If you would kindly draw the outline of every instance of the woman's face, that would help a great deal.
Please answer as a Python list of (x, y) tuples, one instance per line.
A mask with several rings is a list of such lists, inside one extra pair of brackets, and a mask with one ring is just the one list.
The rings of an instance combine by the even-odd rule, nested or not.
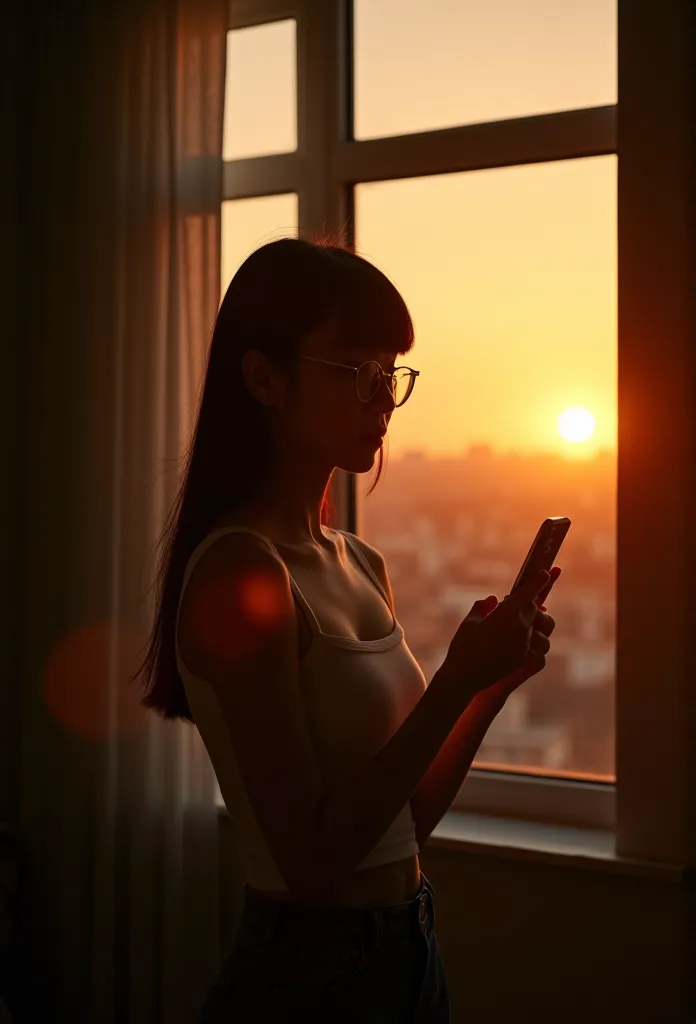
[[(249, 365), (247, 384), (264, 405), (275, 407), (279, 414), (271, 416), (273, 427), (279, 431), (279, 439), (289, 450), (291, 457), (316, 464), (317, 468), (329, 473), (337, 467), (347, 472), (364, 473), (373, 467), (380, 440), (376, 435), (386, 430), (395, 406), (387, 381), (383, 379), (375, 395), (367, 402), (361, 402), (356, 393), (354, 370), (313, 360), (326, 360), (352, 367), (371, 359), (376, 361), (389, 373), (401, 359), (396, 352), (368, 345), (358, 348), (357, 344), (349, 347), (341, 343), (335, 326), (328, 322), (306, 336), (301, 345), (300, 354), (305, 357), (299, 360), (295, 387), (290, 387), (271, 372), (274, 382), (262, 394), (249, 383), (257, 366), (251, 353), (247, 353)], [(264, 373), (260, 369), (257, 384)]]
[[(313, 455), (331, 470), (337, 467), (347, 472), (362, 473), (371, 470), (381, 443), (378, 435), (387, 430), (395, 405), (387, 380), (383, 379), (375, 395), (367, 402), (361, 401), (356, 393), (356, 372), (345, 367), (356, 367), (367, 360), (376, 360), (386, 373), (392, 371), (398, 356), (396, 352), (368, 344), (363, 347), (342, 343), (334, 327), (326, 324), (304, 339), (301, 349), (302, 358), (298, 370), (297, 391), (289, 423), (294, 442), (309, 457)], [(329, 365), (316, 359), (345, 365)]]

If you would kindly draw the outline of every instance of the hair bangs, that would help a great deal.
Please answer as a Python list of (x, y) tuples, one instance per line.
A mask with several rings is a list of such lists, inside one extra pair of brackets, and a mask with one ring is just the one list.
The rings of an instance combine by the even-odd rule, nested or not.
[(338, 343), (349, 350), (373, 349), (403, 355), (412, 349), (414, 342), (414, 327), (409, 311), (404, 300), (392, 282), (375, 266), (359, 256), (350, 261), (350, 273), (341, 275), (337, 297)]

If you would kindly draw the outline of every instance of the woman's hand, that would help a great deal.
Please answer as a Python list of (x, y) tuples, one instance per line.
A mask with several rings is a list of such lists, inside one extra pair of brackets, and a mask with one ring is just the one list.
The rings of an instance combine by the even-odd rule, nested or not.
[(535, 579), (522, 586), (501, 603), (493, 596), (476, 602), (455, 633), (440, 671), (450, 680), (455, 691), (460, 693), (464, 708), (481, 693), (485, 693), (500, 682), (515, 679), (517, 686), (532, 667), (538, 672), (549, 646), (548, 637), (534, 626), (536, 622), (548, 630), (551, 625), (549, 616), (539, 619), (541, 598), (545, 598), (558, 575), (558, 569), (554, 575), (541, 571)]
[[(484, 690), (476, 698), (477, 702), (502, 706), (510, 695), (524, 682), (541, 671), (545, 667), (547, 655), (550, 649), (550, 637), (556, 625), (554, 618), (548, 614), (544, 602), (562, 570), (555, 566), (551, 571), (549, 584), (541, 591), (537, 600), (539, 607), (532, 624), (533, 631), (530, 641), (528, 657), (522, 666)], [(492, 611), (494, 606), (490, 606)]]

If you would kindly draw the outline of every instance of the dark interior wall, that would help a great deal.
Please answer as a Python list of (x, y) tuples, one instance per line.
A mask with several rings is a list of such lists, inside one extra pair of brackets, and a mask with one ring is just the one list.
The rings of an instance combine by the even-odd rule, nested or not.
[(447, 850), (424, 851), (422, 866), (439, 894), (438, 934), (450, 978), (454, 1024), (472, 1021), (481, 1024), (513, 1020), (570, 1024), (589, 1022), (684, 1024), (696, 1018), (687, 1015), (687, 888), (674, 883), (598, 871), (458, 853)]
[[(421, 868), (433, 884), (436, 896), (436, 929), (448, 975), (454, 1024), (661, 1024), (695, 1024), (696, 947), (693, 934), (695, 893), (694, 883), (685, 884), (570, 867), (426, 848), (421, 857)], [(241, 892), (235, 880), (239, 865), (232, 822), (220, 816), (221, 899), (221, 948), (228, 948), (239, 913)]]
[(0, 148), (3, 186), (0, 190), (0, 221), (2, 225), (4, 258), (0, 275), (0, 301), (2, 308), (0, 394), (0, 568), (2, 575), (0, 590), (0, 648), (3, 652), (2, 672), (0, 676), (0, 821), (16, 820), (19, 737), (19, 698), (23, 673), (23, 652), (21, 647), (24, 576), (22, 560), (27, 487), (26, 438), (28, 407), (28, 352), (23, 331), (23, 310), (28, 291), (25, 271), (28, 252), (24, 212), (26, 208), (31, 172), (26, 146), (25, 120), (29, 103), (20, 69), (25, 24), (18, 7), (10, 8), (3, 20), (4, 44), (7, 48), (0, 65), (0, 84), (3, 144)]

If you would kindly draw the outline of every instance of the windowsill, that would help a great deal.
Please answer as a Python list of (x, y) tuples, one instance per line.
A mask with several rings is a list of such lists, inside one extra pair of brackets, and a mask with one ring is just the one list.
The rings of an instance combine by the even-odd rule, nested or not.
[(685, 872), (680, 865), (658, 862), (642, 861), (620, 856), (615, 852), (615, 834), (610, 831), (551, 824), (507, 818), (498, 818), (462, 811), (450, 811), (444, 817), (429, 838), (424, 848), (449, 849), (466, 854), (491, 856), (550, 864), (557, 866), (609, 872), (625, 875), (681, 882)]
[[(611, 831), (488, 816), (462, 811), (449, 811), (434, 830), (425, 846), (425, 850), (439, 848), (474, 856), (491, 856), (585, 870), (601, 871), (630, 876), (682, 883), (686, 873), (684, 868), (675, 864), (639, 860), (620, 856), (615, 852), (615, 836)], [(231, 819), (225, 807), (222, 803), (218, 808), (219, 819), (230, 823)]]

